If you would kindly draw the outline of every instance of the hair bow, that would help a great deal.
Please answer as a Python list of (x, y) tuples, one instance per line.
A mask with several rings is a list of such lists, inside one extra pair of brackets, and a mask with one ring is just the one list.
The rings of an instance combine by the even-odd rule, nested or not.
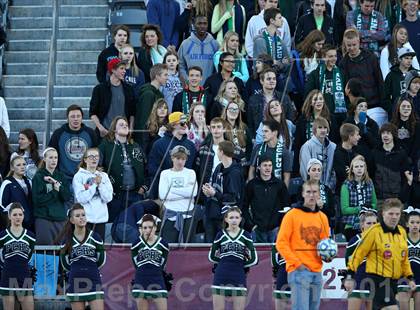
[(415, 213), (419, 214), (420, 216), (420, 209), (415, 208), (412, 206), (407, 206), (409, 207), (405, 209), (404, 212), (408, 214)]
[(359, 218), (362, 214), (369, 213), (374, 213), (375, 215), (377, 214), (377, 210), (372, 208), (365, 207), (361, 207), (361, 210), (359, 212)]

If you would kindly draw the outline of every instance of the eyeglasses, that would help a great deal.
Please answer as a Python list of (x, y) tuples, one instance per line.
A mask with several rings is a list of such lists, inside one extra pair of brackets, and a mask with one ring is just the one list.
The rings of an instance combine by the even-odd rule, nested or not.
[(232, 64), (236, 61), (232, 60), (225, 60), (227, 59), (223, 60), (223, 62), (230, 63)]
[(99, 159), (99, 155), (89, 155), (85, 157), (89, 159), (91, 159), (89, 160)]
[(186, 122), (181, 122), (178, 124), (182, 127), (186, 126)]
[(228, 108), (228, 111), (232, 113), (236, 113), (239, 112), (239, 108)]

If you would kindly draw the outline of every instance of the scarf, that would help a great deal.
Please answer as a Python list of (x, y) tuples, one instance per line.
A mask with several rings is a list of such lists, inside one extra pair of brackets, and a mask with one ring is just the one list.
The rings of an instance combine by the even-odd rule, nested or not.
[[(332, 93), (334, 100), (335, 105), (335, 109), (334, 113), (345, 113), (347, 112), (344, 94), (343, 89), (343, 80), (339, 68), (334, 64), (332, 75), (333, 82), (332, 85)], [(320, 88), (322, 93), (325, 93), (326, 85), (326, 78), (325, 80), (326, 65), (323, 63), (319, 65), (319, 70)]]
[(324, 207), (326, 207), (327, 201), (327, 194), (325, 189), (325, 185), (322, 183), (321, 182), (319, 186), (320, 192), (320, 198), (324, 205)]
[(308, 140), (312, 138), (313, 134), (312, 128), (313, 124), (314, 117), (312, 115), (311, 117), (306, 123), (306, 129), (305, 134), (306, 140)]
[[(368, 29), (366, 30), (373, 30), (377, 31), (378, 29), (378, 12), (374, 10), (370, 16), (369, 17)], [(356, 29), (360, 30), (364, 30), (362, 28), (362, 14), (360, 10), (361, 9), (357, 9), (354, 14), (355, 14), (355, 21)], [(368, 45), (369, 49), (373, 51), (378, 52), (379, 50), (379, 46), (378, 42), (369, 42)]]
[(163, 58), (167, 51), (166, 48), (160, 45), (158, 45), (157, 48), (151, 48), (150, 51), (151, 58), (153, 65), (163, 63)]
[(199, 93), (198, 97), (194, 100), (188, 87), (185, 88), (183, 92), (182, 99), (182, 110), (183, 114), (187, 115), (189, 114), (191, 105), (195, 102), (201, 102), (205, 107), (206, 105), (206, 97), (207, 97), (202, 86), (199, 86)]
[[(276, 178), (282, 179), (282, 160), (284, 145), (284, 140), (282, 136), (280, 136), (276, 145), (275, 150), (272, 155), (272, 159), (271, 160), (274, 166), (274, 174)], [(258, 151), (257, 164), (258, 167), (259, 165), (259, 159), (262, 155), (266, 153), (267, 151), (268, 144), (267, 143), (263, 143), (260, 147)]]
[(266, 44), (267, 54), (271, 55), (275, 61), (276, 60), (281, 61), (283, 58), (282, 40), (281, 39), (277, 34), (277, 32), (274, 36), (274, 40), (269, 34), (267, 30), (264, 30), (263, 34), (262, 34)]
[[(239, 41), (242, 46), (244, 42), (244, 20), (245, 16), (243, 14), (242, 7), (239, 3), (235, 1), (233, 6), (234, 12), (233, 16), (227, 20), (225, 22), (222, 27), (223, 32), (223, 36), (230, 30), (231, 30), (237, 33), (239, 37)], [(230, 10), (229, 6), (226, 10)]]

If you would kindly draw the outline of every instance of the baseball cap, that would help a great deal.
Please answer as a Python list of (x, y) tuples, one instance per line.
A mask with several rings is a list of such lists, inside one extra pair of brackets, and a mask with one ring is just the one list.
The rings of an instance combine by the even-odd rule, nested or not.
[(416, 56), (416, 54), (414, 50), (410, 47), (409, 46), (405, 47), (402, 47), (398, 49), (398, 59), (400, 59), (405, 56), (412, 56), (412, 57)]
[(416, 70), (411, 70), (406, 74), (405, 79), (406, 90), (407, 89), (409, 89), (411, 84), (415, 78), (420, 78), (420, 72)]
[(114, 58), (110, 60), (109, 59), (107, 66), (108, 72), (111, 74), (114, 69), (121, 65), (126, 65), (128, 61), (122, 60), (119, 58)]
[(174, 112), (170, 114), (168, 118), (170, 124), (182, 122), (187, 122), (187, 117), (181, 112)]

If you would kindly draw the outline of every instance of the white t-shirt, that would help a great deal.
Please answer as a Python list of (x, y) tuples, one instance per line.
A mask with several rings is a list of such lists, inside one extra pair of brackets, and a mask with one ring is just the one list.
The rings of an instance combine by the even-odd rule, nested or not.
[(213, 144), (212, 147), (213, 151), (215, 155), (214, 154), (213, 160), (212, 173), (212, 175), (215, 169), (221, 161), (219, 159), (217, 155), (218, 147), (219, 149), (218, 145)]

